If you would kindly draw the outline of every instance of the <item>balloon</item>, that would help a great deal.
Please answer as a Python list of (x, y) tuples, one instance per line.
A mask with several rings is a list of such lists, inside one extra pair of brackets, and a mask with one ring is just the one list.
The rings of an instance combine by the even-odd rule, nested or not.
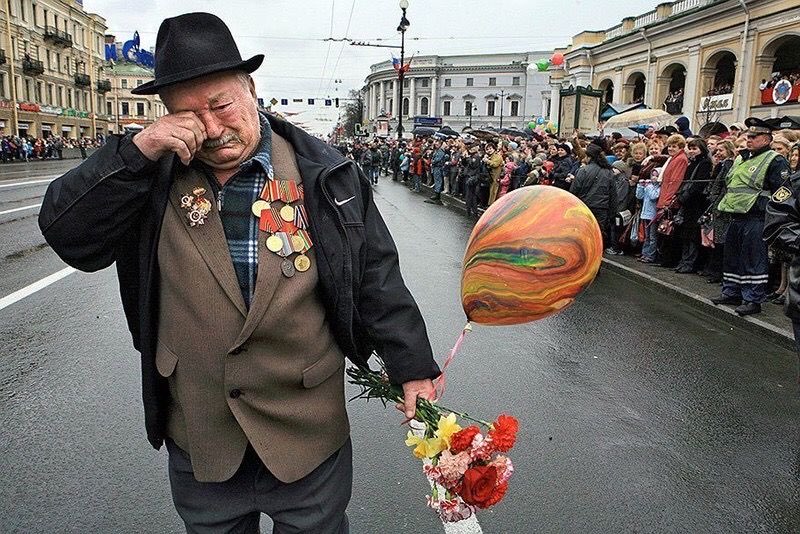
[(536, 66), (538, 71), (541, 72), (547, 71), (550, 65), (549, 60), (545, 59), (541, 59), (535, 63)]
[(538, 125), (540, 125), (544, 124), (545, 120), (543, 117), (539, 117), (536, 122), (537, 122)]
[(532, 121), (528, 123), (528, 128), (532, 129), (531, 130), (535, 129), (536, 125), (536, 122), (534, 121)]
[(550, 62), (554, 65), (559, 66), (563, 64), (565, 60), (564, 55), (560, 53), (554, 53), (550, 60)]
[(531, 186), (521, 188), (505, 195), (490, 206), (476, 224), (469, 239), (463, 263), (462, 282), (462, 306), (470, 321), (487, 325), (514, 325), (544, 318), (568, 307), (579, 294), (591, 284), (599, 269), (603, 248), (601, 232), (594, 215), (576, 196), (553, 186)]

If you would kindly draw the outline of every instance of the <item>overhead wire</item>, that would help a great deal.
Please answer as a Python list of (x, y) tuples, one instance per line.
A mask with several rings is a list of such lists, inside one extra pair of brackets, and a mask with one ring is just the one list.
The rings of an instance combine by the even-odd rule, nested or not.
[(331, 5), (331, 11), (328, 44), (319, 84), (317, 91), (318, 94), (322, 87), (323, 82), (322, 81), (324, 78), (327, 65), (333, 40), (334, 12), (335, 14), (335, 0), (332, 0)]
[[(332, 71), (332, 75), (329, 80), (325, 92), (329, 94), (331, 84), (336, 74), (341, 57), (345, 46), (349, 46), (343, 42), (338, 55)], [(349, 32), (356, 3), (357, 0), (353, 0), (352, 2), (347, 24), (344, 35), (346, 39), (349, 33)]]

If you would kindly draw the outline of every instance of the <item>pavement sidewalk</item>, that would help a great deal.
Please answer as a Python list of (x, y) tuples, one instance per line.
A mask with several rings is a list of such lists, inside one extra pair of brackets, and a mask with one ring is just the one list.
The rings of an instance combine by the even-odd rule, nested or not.
[[(632, 256), (606, 256), (602, 259), (606, 267), (614, 270), (625, 276), (632, 277), (660, 287), (669, 291), (675, 296), (682, 298), (709, 313), (726, 318), (731, 324), (735, 324), (766, 336), (787, 349), (794, 350), (794, 338), (790, 320), (784, 315), (782, 307), (769, 302), (762, 304), (762, 313), (753, 316), (741, 317), (734, 312), (732, 306), (715, 306), (709, 299), (720, 294), (720, 286), (716, 284), (708, 284), (705, 277), (694, 274), (677, 274), (673, 270), (639, 262)], [(445, 207), (466, 213), (465, 201), (443, 193), (441, 198)], [(421, 195), (429, 196), (433, 193), (431, 187), (423, 185)], [(391, 182), (391, 176), (386, 178)]]

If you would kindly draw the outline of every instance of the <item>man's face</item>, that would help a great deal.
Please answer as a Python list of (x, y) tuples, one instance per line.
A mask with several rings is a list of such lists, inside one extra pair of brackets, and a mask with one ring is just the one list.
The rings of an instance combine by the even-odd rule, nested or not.
[(166, 88), (160, 95), (170, 113), (189, 111), (195, 114), (203, 123), (206, 129), (207, 138), (195, 157), (215, 169), (223, 170), (235, 168), (251, 156), (258, 146), (260, 139), (260, 122), (256, 105), (255, 89), (252, 80), (233, 72), (226, 72), (182, 83)]
[(751, 134), (747, 134), (747, 149), (751, 151), (755, 151), (763, 148), (767, 146), (771, 143), (772, 139), (771, 135), (765, 134), (759, 134), (755, 135)]

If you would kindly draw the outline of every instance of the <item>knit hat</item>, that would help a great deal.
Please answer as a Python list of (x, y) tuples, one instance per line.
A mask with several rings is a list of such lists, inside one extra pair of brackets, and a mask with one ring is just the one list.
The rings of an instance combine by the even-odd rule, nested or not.
[(543, 165), (543, 160), (539, 157), (535, 157), (532, 162), (532, 165), (535, 166), (539, 167)]
[(620, 160), (612, 162), (612, 167), (620, 171), (620, 173), (625, 175), (629, 179), (632, 174), (632, 169), (624, 162)]
[(586, 148), (586, 152), (590, 157), (595, 158), (599, 156), (603, 153), (603, 149), (597, 144), (591, 141)]

